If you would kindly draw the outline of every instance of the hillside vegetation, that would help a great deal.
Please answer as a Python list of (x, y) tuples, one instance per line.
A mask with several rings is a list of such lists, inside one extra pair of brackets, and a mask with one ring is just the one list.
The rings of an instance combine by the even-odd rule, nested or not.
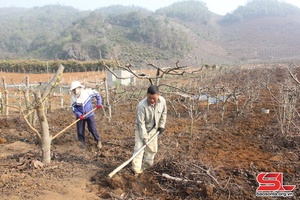
[(300, 53), (299, 47), (300, 43), (300, 9), (294, 6), (274, 0), (254, 0), (243, 6), (238, 7), (234, 12), (221, 16), (210, 11), (202, 1), (189, 0), (177, 2), (171, 5), (157, 10), (153, 12), (143, 8), (134, 6), (122, 6), (118, 5), (100, 8), (93, 11), (80, 11), (71, 7), (56, 5), (50, 5), (42, 7), (35, 7), (30, 9), (20, 8), (0, 8), (0, 58), (7, 60), (17, 59), (66, 60), (91, 61), (100, 59), (115, 60), (115, 59), (139, 65), (146, 60), (164, 64), (173, 63), (178, 60), (196, 65), (207, 64), (234, 64), (246, 62), (267, 62), (275, 60), (298, 60)]

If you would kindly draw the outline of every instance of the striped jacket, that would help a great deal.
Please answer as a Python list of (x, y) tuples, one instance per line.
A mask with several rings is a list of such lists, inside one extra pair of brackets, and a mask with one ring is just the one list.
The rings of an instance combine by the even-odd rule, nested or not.
[[(79, 116), (83, 115), (92, 110), (93, 108), (92, 101), (94, 97), (95, 97), (97, 101), (97, 105), (102, 105), (102, 99), (98, 91), (88, 89), (84, 89), (81, 93), (79, 97), (77, 97), (74, 93), (71, 98), (71, 103), (73, 111), (76, 116), (77, 120), (79, 117)], [(85, 117), (86, 118), (87, 118), (94, 115), (94, 112), (91, 112), (90, 114)]]

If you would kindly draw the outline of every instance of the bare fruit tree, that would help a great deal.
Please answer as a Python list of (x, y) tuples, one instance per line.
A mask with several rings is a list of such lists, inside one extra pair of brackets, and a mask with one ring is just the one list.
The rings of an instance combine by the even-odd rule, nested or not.
[[(190, 131), (190, 135), (193, 136), (193, 126), (194, 122), (200, 119), (201, 114), (199, 111), (197, 103), (198, 103), (196, 99), (193, 98), (195, 93), (182, 88), (183, 87), (177, 87), (173, 85), (174, 77), (179, 76), (185, 76), (195, 74), (203, 70), (203, 66), (197, 69), (193, 69), (187, 66), (180, 66), (178, 61), (174, 67), (159, 67), (152, 63), (146, 62), (146, 65), (154, 69), (156, 74), (152, 75), (141, 73), (137, 73), (135, 67), (130, 63), (124, 66), (117, 62), (117, 68), (127, 71), (131, 74), (138, 79), (145, 79), (149, 81), (151, 85), (156, 85), (165, 90), (160, 90), (163, 94), (173, 95), (173, 94), (177, 95), (179, 91), (185, 94), (190, 97), (191, 95), (190, 101), (187, 101), (186, 104), (181, 104), (187, 111), (189, 116), (191, 120)], [(104, 61), (103, 64), (109, 72), (110, 72), (118, 79), (126, 79), (130, 77), (121, 77), (116, 74), (113, 69), (111, 69)], [(135, 97), (141, 97), (141, 92), (137, 95), (132, 95), (126, 99), (131, 99), (137, 102), (139, 100)], [(170, 83), (171, 84), (161, 83), (160, 79), (161, 80), (166, 79), (167, 76)], [(173, 102), (169, 101), (175, 112), (177, 112), (176, 108), (173, 104)], [(108, 94), (108, 89), (107, 92)]]
[[(53, 137), (49, 131), (49, 125), (47, 120), (46, 111), (46, 102), (50, 95), (59, 83), (64, 69), (63, 65), (60, 65), (57, 70), (56, 73), (43, 89), (41, 88), (34, 89), (30, 91), (34, 96), (33, 100), (29, 100), (29, 98), (25, 98), (26, 104), (26, 108), (23, 108), (21, 101), (17, 97), (12, 95), (11, 97), (18, 105), (13, 107), (19, 110), (28, 126), (31, 128), (36, 135), (41, 145), (42, 155), (42, 164), (46, 164), (50, 163), (51, 159), (50, 152), (52, 139), (53, 140), (57, 135)], [(36, 127), (34, 123), (29, 119), (30, 114), (36, 112), (38, 119), (40, 130), (39, 132)], [(24, 91), (25, 97), (29, 97), (29, 91)], [(29, 90), (29, 88), (25, 88), (25, 90)], [(7, 89), (4, 87), (5, 91)], [(8, 91), (5, 92), (9, 94)], [(28, 101), (33, 101), (29, 103)], [(10, 105), (5, 105), (8, 106)]]
[[(175, 66), (173, 67), (167, 67), (163, 68), (157, 66), (152, 63), (146, 62), (146, 64), (156, 70), (156, 74), (153, 76), (147, 75), (149, 74), (140, 73), (136, 73), (134, 68), (136, 68), (130, 63), (129, 63), (124, 66), (123, 66), (118, 62), (117, 61), (117, 66), (118, 68), (129, 72), (137, 78), (140, 79), (145, 79), (149, 80), (150, 84), (159, 86), (159, 80), (165, 76), (167, 75), (176, 76), (174, 75), (179, 76), (178, 75), (182, 76), (186, 74), (191, 74), (196, 73), (202, 70), (203, 66), (199, 69), (192, 71), (188, 71), (189, 67), (187, 66), (179, 66), (179, 62), (176, 62)], [(109, 66), (103, 61), (103, 64), (105, 68), (113, 74), (116, 78), (121, 79), (126, 79), (129, 77), (121, 77), (117, 76)]]
[(51, 134), (49, 132), (49, 127), (46, 115), (45, 102), (46, 99), (57, 85), (59, 84), (64, 68), (63, 65), (60, 65), (56, 73), (47, 85), (44, 91), (42, 91), (38, 90), (34, 92), (35, 100), (35, 109), (37, 113), (38, 118), (41, 129), (41, 137), (42, 157), (42, 162), (45, 164), (50, 163), (51, 158), (50, 153), (51, 144), (52, 138)]
[[(300, 130), (299, 124), (295, 122), (300, 118), (299, 112), (297, 108), (299, 104), (300, 96), (300, 92), (299, 87), (300, 83), (297, 77), (297, 74), (293, 74), (291, 67), (285, 68), (282, 67), (276, 70), (280, 70), (280, 74), (284, 77), (284, 80), (275, 84), (265, 84), (268, 91), (271, 96), (275, 106), (275, 112), (281, 134), (286, 135), (291, 132), (295, 132)], [(269, 75), (273, 74), (269, 73), (268, 75), (268, 79), (273, 78)], [(297, 68), (293, 69), (296, 70)]]

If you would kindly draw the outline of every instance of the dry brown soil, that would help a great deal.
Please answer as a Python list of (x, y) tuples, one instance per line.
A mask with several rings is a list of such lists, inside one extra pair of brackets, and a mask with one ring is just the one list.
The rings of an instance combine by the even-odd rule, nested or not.
[[(284, 176), (284, 184), (298, 186), (293, 192), (295, 197), (285, 199), (298, 199), (300, 195), (299, 186), (300, 179), (299, 142), (299, 135), (287, 136), (282, 136), (276, 126), (276, 117), (273, 110), (268, 114), (261, 113), (261, 108), (266, 106), (266, 103), (259, 102), (252, 111), (239, 118), (228, 116), (223, 124), (219, 122), (219, 115), (210, 115), (209, 124), (205, 124), (203, 120), (199, 120), (194, 123), (192, 136), (190, 131), (191, 121), (188, 117), (175, 117), (170, 106), (166, 131), (159, 138), (159, 151), (156, 156), (154, 166), (145, 172), (139, 177), (135, 177), (128, 165), (111, 178), (107, 175), (132, 156), (134, 143), (133, 125), (135, 114), (128, 105), (113, 108), (113, 115), (110, 123), (105, 116), (103, 110), (97, 110), (96, 115), (97, 126), (102, 138), (103, 148), (98, 151), (90, 133), (87, 133), (87, 147), (84, 151), (78, 146), (75, 127), (69, 129), (52, 143), (51, 152), (52, 159), (50, 164), (42, 167), (38, 165), (41, 158), (41, 149), (33, 132), (19, 115), (0, 116), (0, 200), (30, 199), (37, 200), (112, 199), (264, 199), (255, 197), (255, 192), (258, 185), (255, 177), (261, 172), (282, 172)], [(71, 110), (66, 109), (57, 109), (47, 114), (51, 134), (57, 133), (75, 120)]]

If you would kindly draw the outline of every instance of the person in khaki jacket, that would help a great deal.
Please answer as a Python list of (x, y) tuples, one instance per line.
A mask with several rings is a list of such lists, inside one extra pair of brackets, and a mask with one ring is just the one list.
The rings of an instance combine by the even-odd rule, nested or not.
[[(166, 100), (159, 94), (159, 90), (158, 86), (152, 85), (147, 89), (147, 97), (142, 100), (138, 103), (135, 124), (135, 139), (134, 154), (145, 145), (146, 145), (150, 138), (159, 130), (160, 134), (164, 132), (166, 121), (167, 115), (167, 111)], [(155, 154), (157, 153), (158, 147), (157, 140), (156, 136), (151, 143), (147, 145), (145, 149), (138, 154), (132, 161), (132, 168), (136, 175), (140, 174), (146, 169), (153, 165), (154, 161)]]

